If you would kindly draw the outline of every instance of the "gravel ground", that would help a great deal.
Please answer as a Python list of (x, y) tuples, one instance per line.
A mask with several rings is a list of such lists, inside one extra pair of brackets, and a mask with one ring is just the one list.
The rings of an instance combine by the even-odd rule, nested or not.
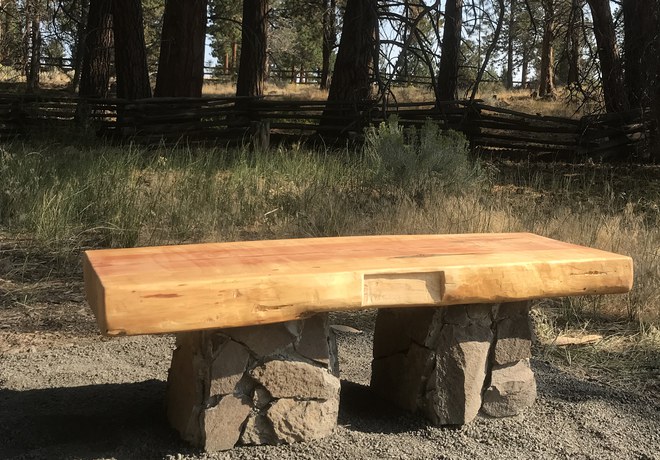
[(333, 435), (320, 441), (290, 445), (237, 448), (228, 452), (205, 454), (187, 446), (166, 425), (163, 404), (165, 383), (173, 341), (169, 336), (128, 337), (109, 339), (98, 337), (90, 327), (83, 334), (35, 333), (28, 346), (5, 346), (0, 353), (0, 458), (35, 459), (49, 458), (184, 459), (360, 458), (515, 459), (541, 458), (600, 459), (660, 459), (660, 402), (656, 399), (599, 382), (575, 377), (539, 360), (531, 361), (538, 380), (539, 397), (533, 408), (518, 416), (505, 419), (478, 418), (466, 427), (442, 428), (430, 426), (420, 417), (400, 411), (369, 393), (370, 360), (374, 312), (334, 315), (333, 322), (363, 330), (362, 334), (338, 332), (342, 385), (339, 426)]

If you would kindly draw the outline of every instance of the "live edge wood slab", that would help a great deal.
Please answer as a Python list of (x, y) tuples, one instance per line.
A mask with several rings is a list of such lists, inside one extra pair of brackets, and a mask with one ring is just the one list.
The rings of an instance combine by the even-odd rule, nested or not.
[(631, 290), (633, 278), (632, 259), (626, 256), (566, 243), (528, 233), (474, 234), (346, 237), (202, 244), (87, 251), (83, 258), (86, 297), (95, 314), (102, 333), (109, 335), (134, 335), (249, 326), (295, 320), (320, 312), (386, 307), (435, 306), (518, 301), (563, 296), (621, 293)]

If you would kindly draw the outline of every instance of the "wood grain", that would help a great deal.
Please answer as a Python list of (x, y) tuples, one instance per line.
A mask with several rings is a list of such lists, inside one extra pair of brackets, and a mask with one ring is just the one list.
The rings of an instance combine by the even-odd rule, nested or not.
[(102, 333), (109, 335), (165, 333), (272, 323), (302, 318), (317, 312), (414, 305), (440, 306), (458, 304), (525, 300), (538, 298), (592, 294), (622, 293), (631, 290), (633, 277), (632, 259), (625, 256), (562, 242), (527, 233), (493, 234), (374, 236), (237, 242), (87, 251), (83, 257), (86, 294)]

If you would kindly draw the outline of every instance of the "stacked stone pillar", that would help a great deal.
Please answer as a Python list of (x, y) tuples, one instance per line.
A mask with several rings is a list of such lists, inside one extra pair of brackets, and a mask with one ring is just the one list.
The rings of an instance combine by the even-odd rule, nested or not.
[(339, 383), (336, 343), (328, 324), (327, 314), (319, 314), (307, 319), (276, 324), (207, 331), (190, 332), (178, 334), (168, 380), (167, 401), (168, 419), (185, 440), (208, 451), (226, 450), (241, 444), (274, 444), (316, 439), (329, 435), (336, 426), (339, 404)]
[(375, 327), (371, 386), (379, 394), (404, 409), (421, 413), (436, 425), (458, 425), (470, 422), (481, 411), (495, 417), (515, 415), (533, 403), (536, 397), (536, 383), (529, 365), (531, 354), (531, 328), (529, 318), (529, 302), (463, 305), (438, 308), (400, 308), (379, 310)]

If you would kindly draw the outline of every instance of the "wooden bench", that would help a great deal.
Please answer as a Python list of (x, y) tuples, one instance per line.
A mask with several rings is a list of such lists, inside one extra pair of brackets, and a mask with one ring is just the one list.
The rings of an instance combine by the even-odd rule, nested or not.
[(468, 423), (480, 410), (492, 416), (515, 415), (534, 401), (537, 392), (529, 364), (531, 340), (528, 312), (530, 299), (578, 295), (624, 293), (632, 288), (632, 260), (628, 257), (524, 233), (405, 236), (376, 236), (262, 241), (86, 251), (83, 259), (86, 293), (103, 335), (178, 333), (168, 381), (168, 419), (185, 439), (208, 450), (228, 449), (237, 444), (292, 442), (326, 436), (336, 425), (339, 402), (338, 362), (334, 334), (328, 324), (327, 312), (377, 308), (371, 386), (376, 392), (404, 408), (421, 413), (439, 425)]

